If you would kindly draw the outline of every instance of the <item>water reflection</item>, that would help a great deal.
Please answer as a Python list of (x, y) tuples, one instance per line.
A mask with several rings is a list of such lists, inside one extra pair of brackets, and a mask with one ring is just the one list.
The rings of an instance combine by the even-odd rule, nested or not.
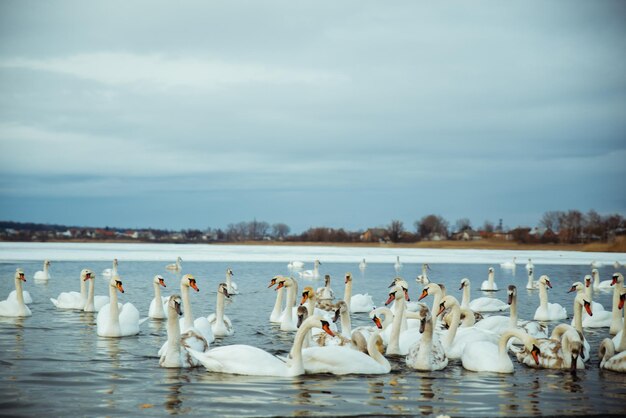
[(164, 406), (170, 415), (176, 415), (184, 412), (190, 408), (182, 408), (183, 404), (182, 397), (182, 389), (185, 384), (189, 383), (189, 378), (182, 370), (176, 369), (165, 369), (165, 377), (164, 381), (167, 386), (167, 393), (165, 399)]

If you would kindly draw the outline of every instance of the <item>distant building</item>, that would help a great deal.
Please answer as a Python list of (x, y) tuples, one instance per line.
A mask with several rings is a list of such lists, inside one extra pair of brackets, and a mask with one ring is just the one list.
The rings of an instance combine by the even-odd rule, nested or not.
[(386, 229), (382, 228), (369, 228), (360, 236), (360, 240), (366, 242), (379, 242), (387, 240), (387, 236), (388, 234)]

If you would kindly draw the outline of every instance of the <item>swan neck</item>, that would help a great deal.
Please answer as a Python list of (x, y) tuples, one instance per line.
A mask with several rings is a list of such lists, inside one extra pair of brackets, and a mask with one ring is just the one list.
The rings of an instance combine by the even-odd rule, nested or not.
[(470, 286), (466, 284), (463, 288), (463, 293), (461, 307), (465, 308), (469, 308), (470, 296)]
[(513, 328), (517, 326), (518, 319), (517, 306), (517, 297), (514, 293), (514, 295), (512, 295), (512, 298), (510, 306), (510, 324)]
[(437, 322), (437, 315), (434, 315), (434, 313), (438, 312), (439, 306), (441, 302), (442, 297), (441, 292), (436, 292), (433, 299), (433, 303), (431, 311), (433, 313), (431, 321), (433, 326), (433, 330), (436, 326)]
[(453, 304), (451, 308), (452, 314), (452, 323), (448, 331), (447, 338), (447, 347), (451, 347), (455, 338), (459, 326), (460, 320), (460, 308), (457, 304)]
[(540, 282), (539, 289), (540, 305), (542, 308), (547, 309), (548, 303), (548, 298), (546, 285), (542, 282)]
[(488, 282), (491, 288), (493, 288), (494, 280), (495, 273), (492, 270), (488, 275)]
[(277, 316), (281, 314), (282, 310), (282, 303), (284, 296), (284, 288), (281, 288), (276, 291), (276, 299), (274, 307), (272, 312), (272, 316)]
[(79, 277), (80, 285), (80, 290), (81, 300), (83, 300), (83, 301), (87, 299), (87, 291), (85, 281), (82, 276)]
[(89, 286), (88, 293), (85, 306), (84, 305), (84, 310), (87, 311), (93, 311), (95, 310), (94, 305), (94, 301), (95, 295), (94, 297), (95, 289), (95, 277), (91, 277), (89, 280)]
[(574, 304), (574, 325), (575, 329), (581, 333), (583, 332), (582, 321), (582, 304), (580, 303), (575, 299)]
[(111, 324), (119, 325), (119, 309), (118, 304), (117, 289), (113, 286), (109, 285), (110, 307), (110, 318)]
[(341, 328), (342, 326), (341, 333), (342, 335), (347, 338), (351, 338), (352, 329), (351, 328), (351, 322), (350, 313), (351, 312), (347, 311), (345, 313), (341, 314)]
[(585, 296), (590, 303), (591, 303), (593, 299), (592, 290), (592, 286), (585, 286)]
[(218, 325), (224, 323), (224, 301), (225, 297), (224, 294), (218, 291), (217, 295), (216, 308), (216, 322)]
[(381, 354), (376, 345), (377, 341), (379, 337), (379, 331), (375, 331), (370, 337), (368, 341), (367, 348), (369, 356), (382, 366), (388, 367), (390, 366), (388, 360)]
[(400, 298), (395, 298), (394, 312), (394, 316), (392, 324), (392, 330), (387, 351), (389, 353), (391, 349), (392, 354), (399, 351), (399, 338), (402, 327), (403, 320), (405, 307), (404, 298), (404, 294)]
[(295, 374), (300, 374), (304, 372), (304, 367), (303, 363), (302, 354), (303, 343), (305, 338), (313, 327), (310, 323), (305, 322), (298, 330), (294, 338), (294, 342), (291, 351), (292, 358), (291, 365)]
[(181, 286), (181, 296), (183, 304), (184, 318), (184, 330), (186, 330), (193, 327), (193, 317), (191, 305), (189, 298), (189, 290), (188, 286)]
[(17, 301), (20, 306), (25, 306), (24, 301), (23, 292), (22, 281), (18, 278), (15, 279), (16, 297)]
[(525, 345), (528, 339), (528, 335), (523, 331), (519, 329), (509, 329), (504, 332), (500, 338), (498, 346), (499, 348), (499, 355), (503, 357), (503, 355), (508, 357), (507, 350), (508, 343), (511, 338), (518, 338)]
[(352, 282), (351, 280), (346, 283), (344, 291), (344, 302), (349, 306), (350, 306), (352, 291)]
[(168, 347), (167, 352), (179, 351), (180, 347), (180, 338), (181, 334), (180, 329), (179, 316), (175, 309), (168, 307), (168, 320), (167, 327), (168, 343)]

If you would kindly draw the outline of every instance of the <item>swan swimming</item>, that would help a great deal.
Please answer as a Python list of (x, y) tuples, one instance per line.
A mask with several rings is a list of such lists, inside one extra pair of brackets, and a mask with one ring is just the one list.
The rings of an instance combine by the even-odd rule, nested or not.
[(169, 298), (161, 295), (160, 287), (167, 287), (165, 283), (164, 278), (158, 274), (154, 276), (153, 281), (154, 297), (151, 302), (149, 308), (149, 312), (148, 317), (155, 319), (166, 319), (169, 311), (163, 308), (167, 306)]
[(373, 309), (374, 305), (372, 297), (368, 293), (362, 294), (356, 294), (352, 295), (352, 291), (353, 279), (351, 273), (346, 273), (345, 278), (344, 301), (350, 308), (350, 312), (358, 313), (369, 312)]
[(231, 268), (227, 268), (226, 273), (226, 280), (227, 290), (230, 298), (230, 295), (235, 295), (239, 293), (237, 284), (232, 280), (233, 272)]
[(469, 308), (472, 312), (500, 312), (509, 309), (509, 305), (506, 303), (498, 299), (486, 297), (482, 297), (471, 300), (470, 299), (471, 284), (469, 278), (463, 278), (461, 281), (459, 290), (463, 290), (463, 293), (461, 307)]
[(117, 292), (124, 293), (123, 285), (119, 276), (115, 276), (110, 279), (109, 286), (109, 298), (110, 302), (101, 308), (97, 316), (97, 335), (104, 337), (124, 337), (138, 334), (140, 324), (144, 322), (147, 318), (140, 320), (139, 312), (135, 306), (129, 302), (122, 305), (121, 310), (118, 305)]
[(319, 273), (319, 266), (322, 264), (318, 259), (314, 260), (314, 266), (313, 270), (307, 270), (298, 272), (298, 274), (300, 278), (309, 279), (315, 279), (319, 278), (320, 274)]
[(548, 303), (548, 297), (547, 288), (552, 288), (550, 280), (547, 275), (542, 275), (539, 280), (539, 289), (540, 305), (536, 310), (534, 316), (534, 320), (547, 321), (559, 320), (567, 318), (567, 313), (564, 307), (557, 303)]
[(34, 276), (34, 280), (39, 281), (48, 281), (51, 277), (49, 273), (49, 268), (51, 264), (50, 260), (45, 260), (43, 264), (43, 270), (41, 271), (37, 271)]
[(82, 269), (79, 277), (80, 285), (80, 292), (73, 291), (60, 293), (56, 299), (50, 297), (50, 300), (57, 309), (75, 309), (80, 310), (84, 309), (87, 299), (87, 290), (85, 281), (90, 278), (93, 273), (90, 269)]
[(212, 330), (214, 337), (219, 337), (230, 336), (235, 332), (231, 321), (224, 313), (224, 306), (225, 298), (230, 298), (230, 295), (228, 291), (228, 286), (225, 282), (218, 284), (216, 308), (216, 313), (209, 315), (207, 319), (211, 325)]
[(488, 272), (488, 279), (484, 281), (481, 285), (481, 290), (484, 291), (497, 291), (498, 289), (497, 285), (494, 280), (495, 272), (493, 268), (494, 267), (489, 267)]
[(509, 340), (514, 338), (521, 340), (535, 362), (539, 365), (539, 356), (541, 352), (540, 348), (535, 344), (536, 340), (520, 329), (509, 329), (502, 334), (497, 344), (489, 341), (474, 341), (470, 342), (464, 347), (461, 359), (463, 367), (467, 370), (479, 372), (513, 373), (514, 367), (512, 362), (508, 354)]
[[(82, 280), (89, 281), (89, 286), (88, 290), (87, 299), (85, 303), (83, 311), (86, 312), (98, 312), (104, 306), (109, 303), (109, 296), (95, 296), (95, 281), (96, 277), (95, 273), (92, 272)], [(121, 303), (118, 303), (118, 307), (121, 309), (122, 305)]]
[(166, 265), (165, 269), (171, 271), (178, 272), (182, 271), (182, 258), (179, 256), (178, 256), (175, 263)]
[(31, 316), (32, 314), (28, 306), (26, 306), (23, 293), (22, 282), (26, 282), (24, 271), (20, 268), (17, 268), (14, 276), (15, 286), (15, 295), (13, 299), (9, 298), (6, 300), (0, 301), (0, 316), (9, 317), (24, 317)]

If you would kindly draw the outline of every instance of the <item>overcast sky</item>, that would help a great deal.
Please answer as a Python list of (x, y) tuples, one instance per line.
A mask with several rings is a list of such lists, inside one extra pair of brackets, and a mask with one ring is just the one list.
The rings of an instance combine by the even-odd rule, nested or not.
[(502, 218), (506, 226), (535, 225), (545, 211), (574, 209), (626, 214), (626, 2), (427, 2), (331, 1), (295, 2), (21, 1), (0, 2), (0, 219), (77, 225), (174, 228), (218, 227), (253, 219), (287, 223), (296, 232), (314, 225), (362, 229), (400, 219), (408, 226), (428, 213), (440, 214), (452, 223), (467, 216), (475, 226)]

